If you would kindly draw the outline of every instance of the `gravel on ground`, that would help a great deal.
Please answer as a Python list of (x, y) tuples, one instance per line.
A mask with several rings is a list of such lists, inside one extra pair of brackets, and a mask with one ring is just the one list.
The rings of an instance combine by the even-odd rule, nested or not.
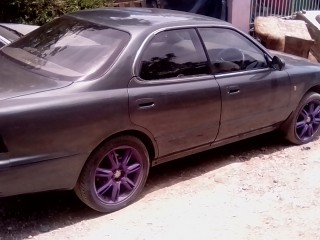
[(51, 239), (140, 240), (171, 240), (182, 239), (186, 240), (241, 239), (320, 239), (320, 140), (301, 146), (290, 145), (275, 133), (271, 133), (195, 155), (158, 166), (152, 169), (143, 194), (138, 201), (124, 209), (110, 214), (99, 214), (83, 205), (71, 191), (34, 194), (0, 199), (0, 240), (9, 239), (26, 239), (47, 240)]

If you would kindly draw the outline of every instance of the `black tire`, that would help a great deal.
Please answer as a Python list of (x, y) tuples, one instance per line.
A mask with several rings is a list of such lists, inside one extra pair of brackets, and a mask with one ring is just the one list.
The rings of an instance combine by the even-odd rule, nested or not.
[(145, 184), (149, 172), (150, 164), (148, 153), (146, 148), (140, 140), (131, 136), (123, 136), (111, 140), (104, 143), (100, 146), (91, 154), (83, 168), (74, 191), (80, 199), (88, 206), (97, 211), (107, 213), (113, 212), (123, 208), (135, 201), (138, 196), (141, 192)]
[(285, 134), (286, 139), (292, 143), (299, 145), (307, 143), (313, 140), (317, 137), (319, 133), (320, 119), (320, 94), (314, 92), (310, 92), (305, 95), (300, 102), (297, 108), (283, 125), (281, 129)]

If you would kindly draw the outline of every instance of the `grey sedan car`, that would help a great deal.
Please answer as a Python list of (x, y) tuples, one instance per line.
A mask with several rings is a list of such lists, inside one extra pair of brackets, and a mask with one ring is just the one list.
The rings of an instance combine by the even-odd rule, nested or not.
[(0, 48), (16, 40), (34, 30), (40, 26), (32, 25), (21, 24), (5, 23), (0, 23)]
[(271, 131), (280, 129), (288, 140), (295, 144), (303, 144), (313, 140), (319, 132), (320, 116), (320, 66), (298, 57), (270, 52), (253, 39), (224, 21), (193, 14), (160, 9), (119, 9), (88, 10), (73, 13), (54, 20), (2, 49), (0, 53), (0, 196), (6, 196), (52, 190), (73, 189), (83, 202), (97, 211), (110, 212), (118, 210), (133, 202), (143, 189), (150, 167), (178, 158)]

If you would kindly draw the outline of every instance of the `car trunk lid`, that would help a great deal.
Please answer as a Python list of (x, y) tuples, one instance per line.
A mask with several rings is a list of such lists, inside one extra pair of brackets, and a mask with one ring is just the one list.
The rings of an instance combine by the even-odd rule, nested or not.
[(0, 100), (2, 100), (30, 94), (40, 92), (61, 88), (65, 87), (72, 84), (72, 81), (63, 81), (55, 79), (40, 75), (8, 59), (3, 56), (0, 56)]

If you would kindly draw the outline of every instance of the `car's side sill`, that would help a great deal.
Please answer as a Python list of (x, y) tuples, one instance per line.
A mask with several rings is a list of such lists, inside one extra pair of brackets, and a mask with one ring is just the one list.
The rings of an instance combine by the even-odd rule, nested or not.
[(225, 145), (242, 140), (255, 136), (269, 132), (270, 132), (279, 128), (280, 124), (280, 123), (278, 124), (260, 129), (242, 134), (215, 142), (211, 144), (202, 145), (191, 149), (189, 149), (169, 155), (164, 156), (154, 160), (152, 163), (152, 167), (169, 161), (187, 156), (208, 150)]
[[(31, 165), (36, 163), (48, 161), (62, 158), (73, 157), (81, 154), (72, 154), (56, 153), (54, 154), (48, 154), (36, 155), (24, 157), (16, 158), (0, 159), (0, 170), (5, 170), (9, 168), (21, 166), (26, 165)], [(5, 155), (8, 157), (8, 154)]]

